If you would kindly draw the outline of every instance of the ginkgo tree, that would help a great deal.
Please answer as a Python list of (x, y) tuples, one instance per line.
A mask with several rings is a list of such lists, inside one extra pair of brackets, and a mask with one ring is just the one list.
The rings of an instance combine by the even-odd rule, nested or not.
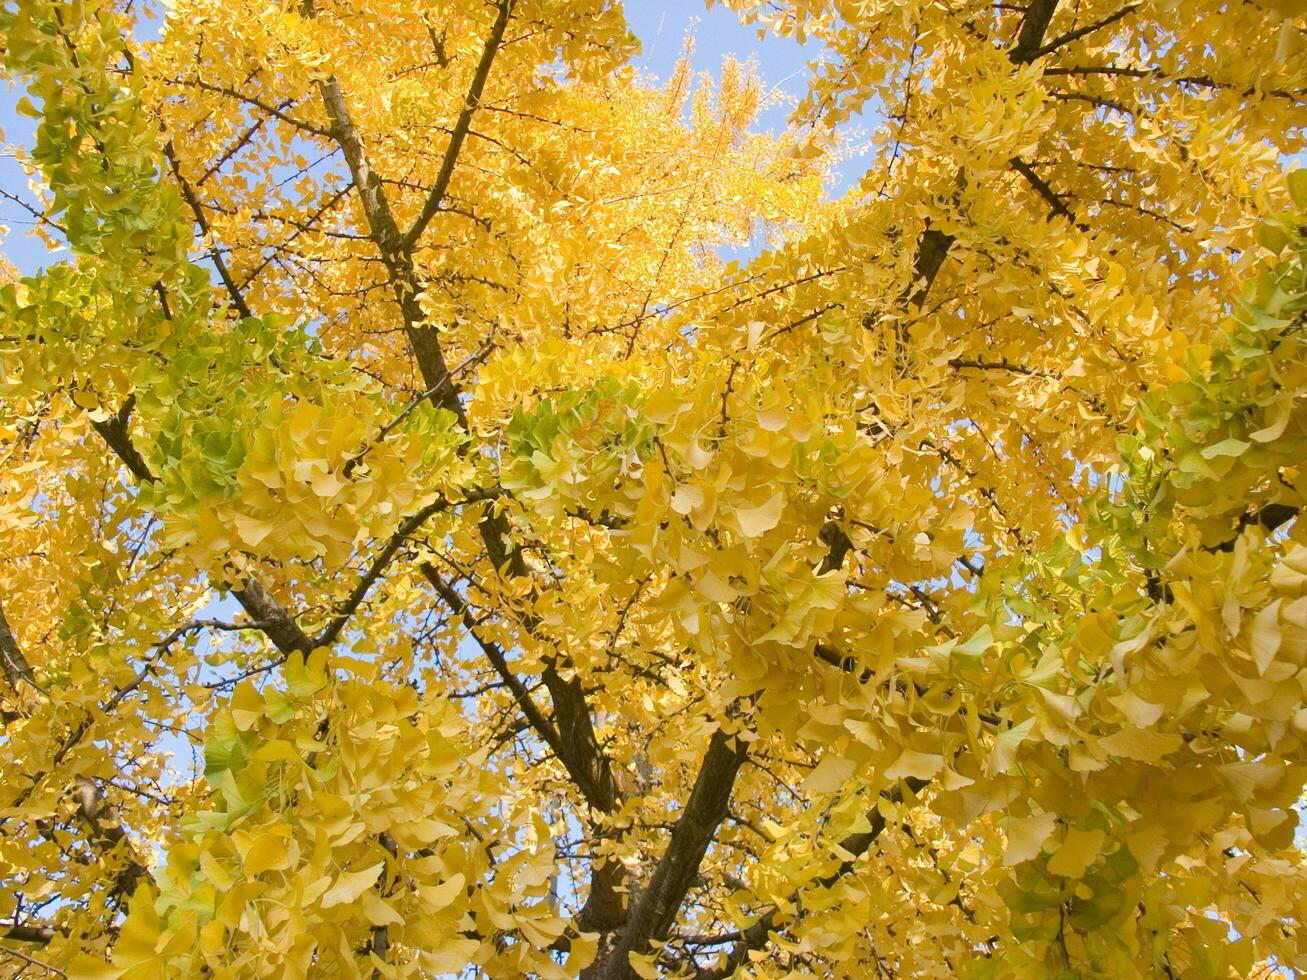
[[(748, 65), (654, 84), (629, 63), (638, 47), (615, 0), (170, 0), (8, 0), (0, 5), (5, 69), (36, 136), (12, 150), (31, 174), (34, 233), (67, 250), (0, 291), (0, 975), (89, 977), (1244, 977), (1307, 969), (1307, 876), (1297, 838), (1307, 745), (1307, 172), (1293, 169), (1307, 139), (1307, 14), (1296, 0), (731, 1), (744, 23), (808, 45), (809, 87), (783, 135), (756, 131), (766, 92)], [(844, 121), (882, 118), (862, 177), (839, 197), (826, 192)], [(721, 258), (753, 241), (748, 262)]]

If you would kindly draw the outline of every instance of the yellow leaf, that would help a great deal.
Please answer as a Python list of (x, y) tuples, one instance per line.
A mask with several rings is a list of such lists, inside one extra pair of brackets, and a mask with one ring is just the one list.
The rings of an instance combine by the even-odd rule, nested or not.
[(838, 791), (853, 774), (857, 767), (854, 760), (828, 752), (803, 782), (803, 789), (810, 794), (830, 793)]
[(911, 778), (927, 780), (933, 777), (944, 765), (945, 759), (939, 754), (923, 753), (910, 749), (905, 749), (895, 762), (886, 769), (884, 774), (888, 779)]
[(1087, 831), (1069, 828), (1064, 840), (1048, 862), (1047, 867), (1051, 873), (1064, 877), (1076, 879), (1081, 878), (1100, 853), (1105, 837), (1103, 830), (1091, 830)]
[(988, 761), (990, 770), (997, 773), (1008, 773), (1015, 768), (1017, 752), (1022, 742), (1029, 736), (1035, 725), (1035, 719), (1029, 718), (1019, 724), (1013, 726), (997, 735)]
[(234, 879), (210, 852), (202, 850), (199, 855), (199, 866), (205, 878), (220, 890), (226, 890), (232, 886)]
[(466, 880), (462, 873), (457, 873), (441, 884), (432, 886), (419, 886), (418, 894), (431, 912), (437, 912), (451, 905), (462, 892), (464, 888)]
[(681, 484), (676, 488), (670, 500), (671, 509), (680, 515), (687, 515), (695, 508), (702, 504), (704, 497), (703, 487), (694, 484)]
[(242, 540), (251, 548), (257, 548), (276, 528), (276, 523), (240, 513), (235, 513), (233, 517), (233, 522)]
[(1252, 622), (1249, 645), (1254, 662), (1260, 675), (1264, 675), (1279, 649), (1281, 642), (1281, 628), (1278, 621), (1279, 611), (1282, 600), (1277, 598), (1257, 613)]
[(1291, 417), (1293, 404), (1293, 398), (1287, 395), (1277, 400), (1271, 422), (1266, 427), (1250, 433), (1250, 438), (1257, 442), (1270, 442), (1279, 438), (1284, 432)]
[(597, 952), (599, 933), (580, 933), (571, 940), (565, 967), (566, 972), (570, 976), (576, 975), (593, 961)]
[(334, 883), (323, 896), (320, 904), (324, 909), (343, 904), (352, 903), (376, 882), (384, 866), (384, 862), (379, 862), (361, 871), (341, 874)]
[(742, 533), (747, 537), (757, 537), (772, 529), (778, 524), (783, 511), (784, 503), (784, 496), (777, 491), (762, 505), (751, 508), (740, 508), (735, 511), (736, 521)]
[(656, 956), (631, 952), (628, 956), (628, 960), (634, 972), (643, 980), (658, 980), (660, 975), (657, 966)]
[(1179, 749), (1184, 744), (1180, 734), (1155, 732), (1131, 726), (1127, 726), (1101, 739), (1099, 745), (1111, 755), (1147, 762), (1154, 762)]
[(1154, 724), (1160, 717), (1164, 709), (1164, 705), (1152, 703), (1145, 700), (1133, 691), (1129, 689), (1118, 698), (1112, 700), (1120, 709), (1125, 717), (1133, 724), (1141, 728), (1147, 728)]
[(466, 969), (474, 960), (482, 945), (475, 940), (459, 938), (446, 940), (437, 951), (423, 951), (418, 954), (418, 961), (429, 975), (457, 974)]
[(411, 822), (403, 828), (406, 835), (423, 844), (428, 844), (437, 839), (449, 836), (453, 836), (458, 832), (451, 825), (434, 819), (425, 818)]
[(374, 891), (369, 889), (362, 892), (362, 909), (367, 920), (374, 926), (385, 926), (402, 924), (404, 920), (389, 903), (382, 898)]
[(78, 406), (88, 410), (94, 410), (98, 408), (100, 403), (99, 399), (94, 392), (84, 389), (78, 389), (73, 391), (72, 395), (73, 399)]
[(1051, 835), (1057, 823), (1057, 815), (1051, 811), (1026, 817), (1008, 817), (1005, 827), (1007, 842), (1003, 863), (1009, 866), (1021, 863), (1038, 855)]
[(267, 832), (258, 836), (249, 847), (243, 858), (243, 870), (247, 876), (253, 877), (270, 870), (283, 870), (289, 867), (290, 861), (287, 852), (288, 836), (284, 834)]

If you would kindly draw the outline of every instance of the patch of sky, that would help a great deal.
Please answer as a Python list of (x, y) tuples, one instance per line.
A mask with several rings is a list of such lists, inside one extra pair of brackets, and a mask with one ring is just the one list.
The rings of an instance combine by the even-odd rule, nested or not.
[[(754, 66), (768, 95), (753, 127), (758, 131), (778, 135), (789, 126), (791, 116), (805, 93), (812, 65), (826, 58), (826, 50), (814, 42), (801, 45), (796, 40), (768, 34), (760, 38), (758, 27), (743, 25), (732, 11), (718, 3), (706, 10), (703, 0), (673, 0), (662, 4), (631, 0), (624, 5), (629, 26), (641, 42), (641, 52), (634, 60), (635, 66), (663, 82), (670, 78), (679, 59), (688, 53), (695, 74), (705, 72), (716, 77), (726, 56)], [(866, 129), (885, 116), (877, 102), (841, 126), (837, 132), (840, 148), (835, 155), (827, 182), (827, 191), (835, 197), (848, 191), (862, 175), (862, 160), (867, 148)], [(758, 232), (746, 244), (721, 246), (717, 251), (723, 259), (745, 263), (763, 250), (766, 234)]]
[[(66, 246), (53, 250), (35, 233), (38, 225), (42, 224), (40, 198), (31, 186), (31, 181), (13, 146), (29, 148), (35, 145), (37, 121), (19, 111), (19, 103), (27, 93), (12, 82), (0, 86), (0, 131), (3, 135), (4, 147), (0, 152), (0, 225), (9, 230), (3, 240), (4, 254), (22, 275), (34, 275), (53, 262), (68, 259)], [(64, 237), (47, 223), (44, 230), (58, 242)]]

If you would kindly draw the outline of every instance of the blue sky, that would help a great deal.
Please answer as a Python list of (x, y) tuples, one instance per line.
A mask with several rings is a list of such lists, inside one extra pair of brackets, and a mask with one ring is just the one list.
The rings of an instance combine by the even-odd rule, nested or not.
[(773, 36), (760, 40), (756, 28), (742, 27), (732, 12), (718, 3), (708, 10), (703, 0), (676, 0), (666, 3), (630, 0), (625, 5), (628, 23), (642, 42), (642, 53), (635, 63), (665, 80), (683, 51), (683, 41), (689, 32), (693, 32), (695, 42), (692, 63), (696, 71), (717, 72), (724, 56), (730, 55), (742, 61), (753, 59), (766, 85), (787, 97), (788, 103), (772, 107), (760, 120), (763, 129), (774, 131), (782, 129), (794, 100), (803, 94), (807, 61), (818, 52), (816, 48)]
[[(629, 0), (625, 6), (627, 20), (642, 43), (642, 51), (635, 64), (662, 80), (668, 78), (682, 51), (687, 32), (693, 32), (695, 41), (692, 63), (695, 70), (716, 74), (724, 56), (731, 55), (742, 61), (753, 60), (765, 84), (782, 98), (759, 117), (760, 128), (769, 131), (783, 130), (788, 114), (804, 91), (807, 61), (821, 52), (813, 45), (801, 46), (792, 41), (771, 36), (760, 41), (756, 28), (743, 28), (730, 10), (718, 4), (708, 8), (704, 0), (672, 0), (668, 2)], [(32, 216), (11, 200), (0, 198), (0, 224), (11, 229), (0, 248), (22, 274), (31, 274), (54, 259), (40, 240), (28, 234), (34, 223)], [(35, 121), (18, 115), (14, 108), (22, 93), (0, 83), (0, 126), (6, 142), (31, 146)], [(0, 190), (31, 200), (26, 175), (7, 152), (0, 159)], [(848, 178), (836, 170), (832, 189), (842, 189)], [(849, 170), (857, 171), (856, 160)]]

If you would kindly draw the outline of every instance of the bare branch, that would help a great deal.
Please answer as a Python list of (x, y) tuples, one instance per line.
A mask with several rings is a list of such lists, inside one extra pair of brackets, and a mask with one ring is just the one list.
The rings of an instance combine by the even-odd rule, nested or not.
[(6, 947), (0, 947), (0, 952), (18, 959), (28, 964), (36, 967), (56, 976), (67, 977), (66, 971), (28, 955), (18, 950)]
[[(509, 689), (529, 724), (566, 766), (565, 752), (558, 731), (539, 709), (526, 687), (509, 666), (506, 654), (500, 646), (482, 636), (470, 607), (430, 562), (423, 562), (420, 567), (426, 578), (454, 614), (462, 620), (469, 634), (486, 655), (492, 666)], [(581, 780), (576, 779), (577, 785), (585, 791)]]
[(203, 91), (219, 94), (259, 109), (275, 119), (311, 134), (330, 139), (331, 134), (321, 127), (290, 115), (284, 111), (282, 107), (268, 102), (256, 96), (249, 95), (221, 85), (214, 84), (198, 79), (169, 79), (170, 83), (185, 86), (197, 88)]
[(0, 939), (44, 945), (50, 943), (58, 933), (53, 927), (28, 924), (15, 923), (6, 926), (0, 924)]

